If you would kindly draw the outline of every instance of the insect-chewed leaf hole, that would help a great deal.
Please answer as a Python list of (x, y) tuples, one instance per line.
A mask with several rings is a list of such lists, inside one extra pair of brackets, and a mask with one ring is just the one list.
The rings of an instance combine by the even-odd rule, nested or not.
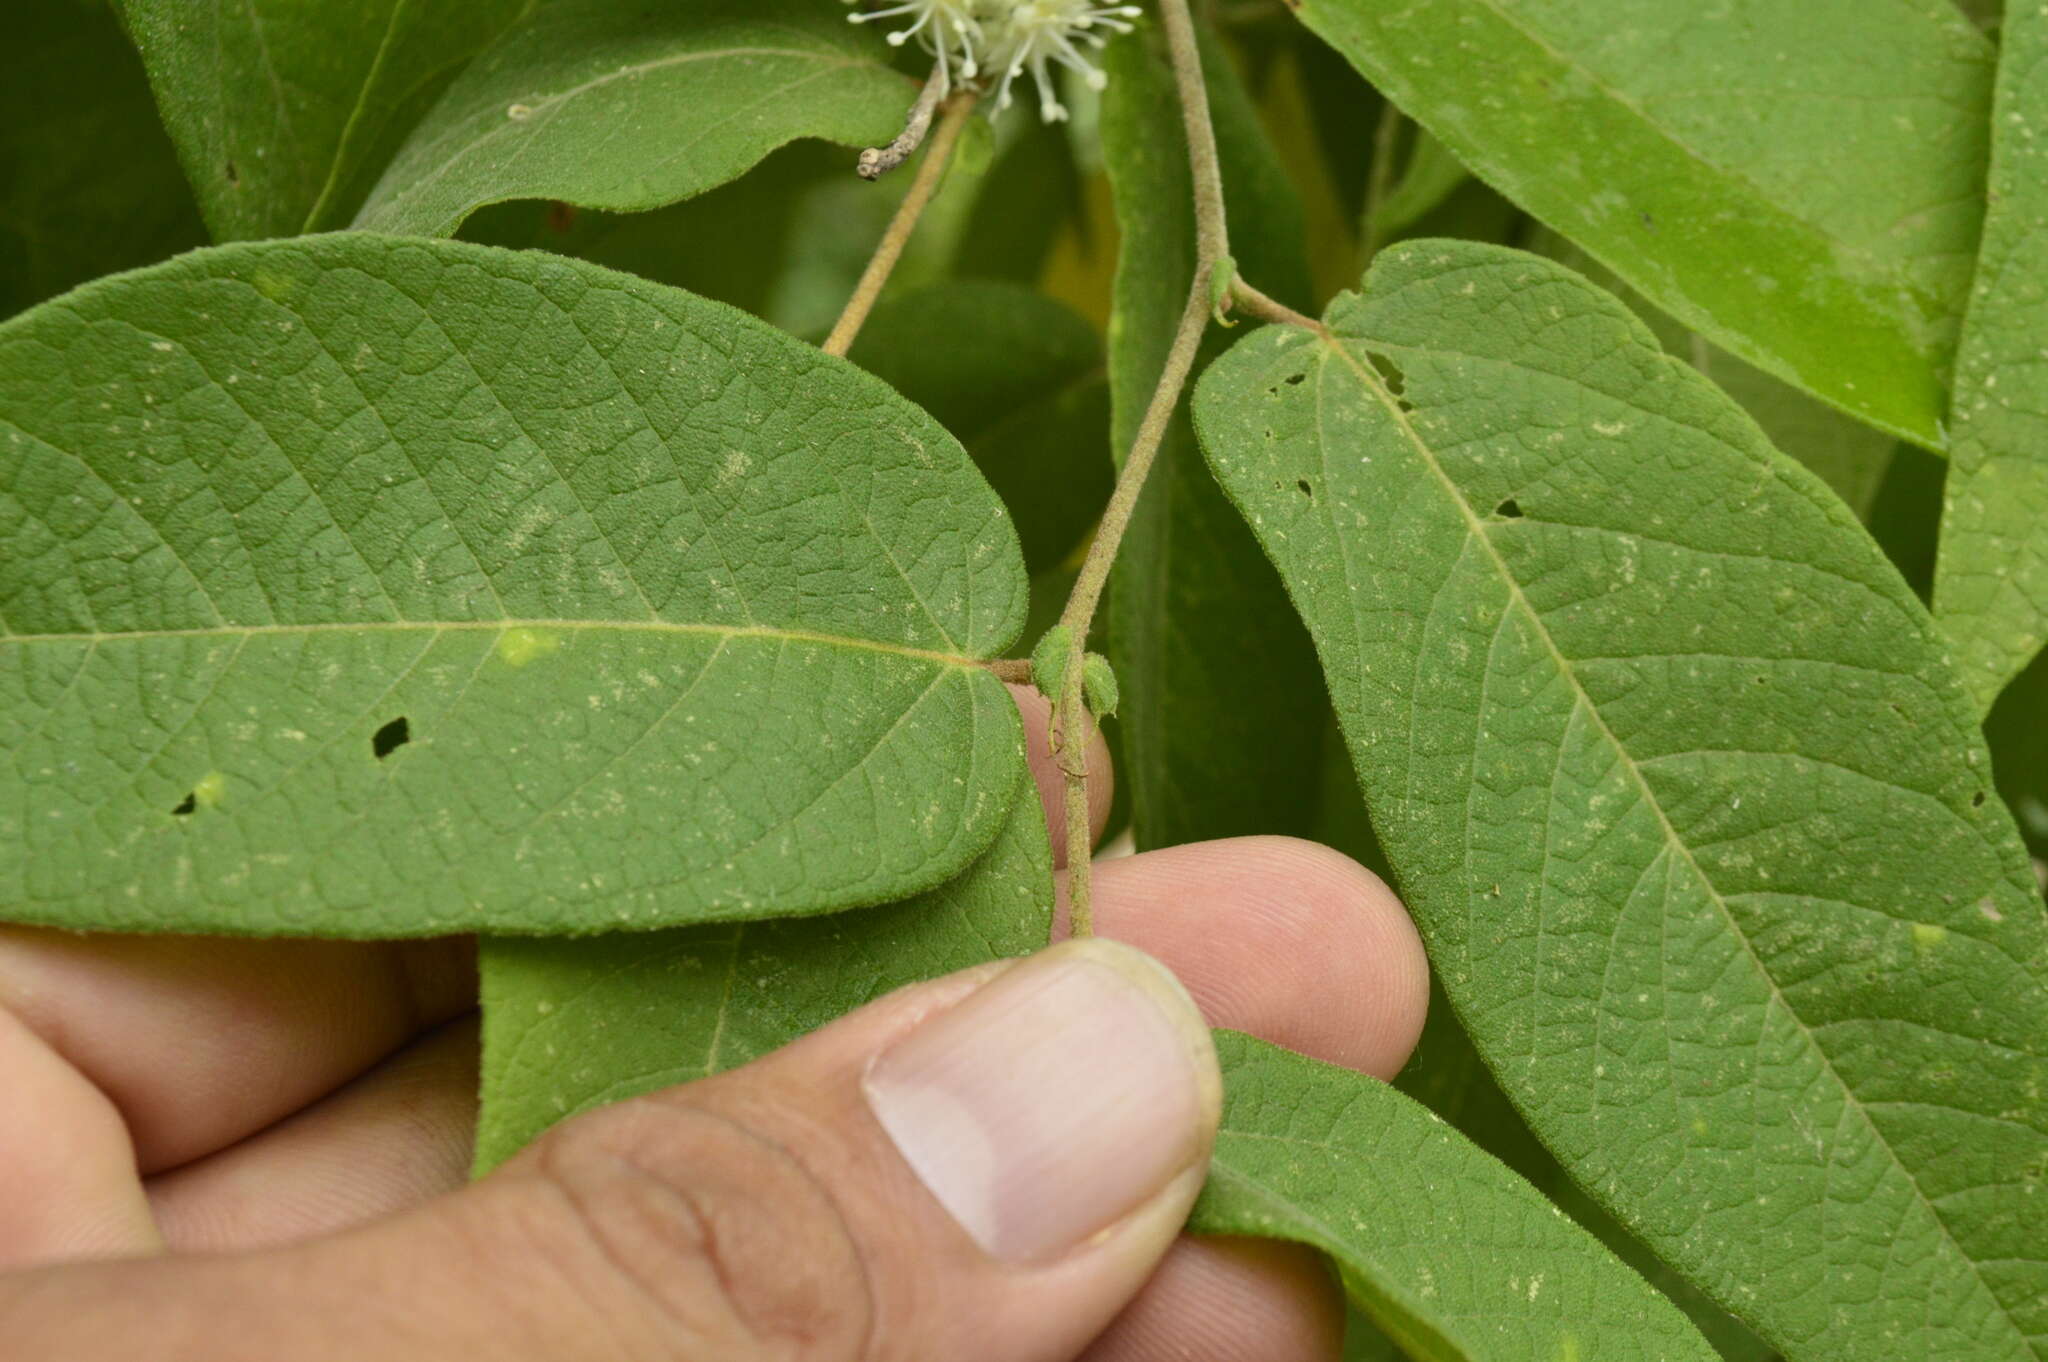
[(1284, 381), (1288, 386), (1297, 386), (1304, 382), (1306, 377), (1305, 373), (1297, 372), (1286, 377)]
[(372, 737), (372, 748), (374, 756), (381, 761), (398, 748), (410, 741), (409, 724), (406, 717), (399, 716), (379, 728)]
[(1513, 498), (1508, 498), (1500, 502), (1494, 509), (1493, 516), (1503, 519), (1513, 519), (1522, 518), (1523, 512), (1519, 505), (1518, 501)]
[(1296, 484), (1297, 490), (1303, 495), (1312, 499), (1314, 494), (1313, 489), (1310, 483), (1307, 479), (1299, 479)]
[(192, 814), (197, 808), (197, 798), (195, 793), (188, 793), (182, 801), (170, 811), (174, 816), (183, 816)]
[(1979, 790), (1972, 795), (1971, 804), (1973, 808), (1978, 808), (1983, 806), (1986, 802), (1987, 798), (1985, 791)]

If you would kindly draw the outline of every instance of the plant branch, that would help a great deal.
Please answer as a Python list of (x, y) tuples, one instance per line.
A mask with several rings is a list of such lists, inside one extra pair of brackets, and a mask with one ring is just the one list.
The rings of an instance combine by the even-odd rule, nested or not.
[(1219, 305), (1234, 303), (1262, 319), (1304, 326), (1323, 333), (1321, 324), (1283, 305), (1237, 276), (1231, 257), (1220, 166), (1195, 28), (1186, 0), (1159, 0), (1187, 141), (1196, 231), (1196, 260), (1188, 298), (1171, 343), (1167, 359), (1059, 621), (1069, 632), (1069, 649), (1053, 711), (1051, 744), (1063, 775), (1071, 935), (1082, 938), (1092, 933), (1090, 833), (1087, 748), (1094, 731), (1083, 684), (1085, 645), (1112, 566), (1170, 422), (1190, 376), (1207, 323)]
[(1160, 7), (1184, 123), (1189, 155), (1197, 233), (1197, 281), (1208, 274), (1208, 268), (1230, 256), (1226, 214), (1219, 160), (1196, 34), (1186, 0), (1160, 0)]
[(1070, 650), (1054, 712), (1052, 746), (1064, 776), (1069, 878), (1070, 930), (1076, 938), (1091, 934), (1088, 774), (1086, 756), (1092, 730), (1083, 692), (1085, 643), (1119, 547), (1192, 368), (1211, 310), (1209, 283), (1212, 265), (1198, 269), (1162, 372), (1060, 619), (1071, 632)]
[(911, 184), (846, 305), (822, 347), (826, 354), (845, 356), (872, 309), (938, 185), (960, 135), (972, 113), (977, 93), (971, 90), (957, 93), (941, 105), (939, 118)]
[(939, 105), (948, 90), (947, 72), (943, 66), (935, 66), (908, 113), (903, 131), (885, 147), (864, 149), (857, 158), (856, 172), (860, 177), (872, 181), (900, 165), (912, 155), (923, 141)]

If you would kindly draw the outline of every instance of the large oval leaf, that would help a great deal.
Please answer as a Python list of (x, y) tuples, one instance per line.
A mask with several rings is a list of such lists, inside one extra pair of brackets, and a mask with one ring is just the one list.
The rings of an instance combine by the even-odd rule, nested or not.
[(351, 0), (348, 4), (279, 0), (244, 0), (237, 4), (194, 4), (187, 0), (114, 0), (143, 57), (163, 117), (216, 241), (291, 235), (344, 225), (407, 133), (458, 70), (523, 8), (528, 0)]
[(1218, 475), (1252, 522), (1311, 627), (1379, 830), (1460, 1014), (1504, 1087), (1564, 1164), (1636, 1233), (1795, 1359), (1899, 1357), (2029, 1360), (2048, 1337), (2048, 919), (2008, 813), (1995, 797), (1974, 715), (1925, 612), (1845, 507), (1617, 302), (1553, 263), (1476, 243), (1421, 242), (1383, 253), (1365, 289), (1332, 305), (1328, 336), (1274, 327), (1244, 339), (1201, 382), (1196, 421)]
[(0, 900), (7, 918), (93, 928), (388, 936), (464, 930), (568, 932), (817, 911), (902, 897), (956, 873), (993, 839), (1016, 779), (1020, 728), (1005, 690), (979, 665), (1019, 629), (1027, 585), (1008, 517), (954, 439), (876, 380), (728, 307), (588, 265), (490, 248), (350, 234), (204, 252), (64, 295), (0, 329), (0, 666)]
[(450, 236), (479, 206), (518, 198), (549, 198), (600, 209), (637, 211), (679, 201), (735, 178), (772, 150), (798, 137), (820, 137), (851, 144), (884, 142), (897, 133), (918, 85), (887, 65), (887, 46), (847, 25), (843, 9), (817, 0), (703, 0), (653, 7), (616, 0), (547, 0), (476, 59), (415, 130), (366, 201), (354, 225), (374, 231)]
[(1638, 0), (1299, 0), (1299, 15), (1488, 182), (1581, 245), (1666, 312), (1748, 361), (1896, 434), (1941, 450), (1944, 383), (1981, 217), (1993, 48), (1947, 1), (1739, 0), (1710, 6)]
[(1951, 410), (1952, 471), (1947, 481), (1934, 596), (1936, 614), (1955, 641), (1966, 682), (1985, 711), (2048, 639), (2048, 139), (2048, 12), (2039, 4), (2014, 3), (2002, 25), (1988, 215), (1960, 349)]
[(1351, 1299), (1414, 1358), (1460, 1362), (1653, 1362), (1714, 1361), (1716, 1354), (1679, 1311), (1525, 1181), (1406, 1095), (1370, 1077), (1302, 1057), (1245, 1035), (1218, 1031), (1216, 1040), (1227, 1096), (1208, 1183), (1190, 1218), (1196, 1233), (1290, 1238), (1330, 1253)]

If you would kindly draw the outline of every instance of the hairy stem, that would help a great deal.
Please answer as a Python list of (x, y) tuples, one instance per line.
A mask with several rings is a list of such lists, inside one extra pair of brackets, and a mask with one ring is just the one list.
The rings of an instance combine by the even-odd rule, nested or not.
[(1221, 172), (1197, 38), (1186, 0), (1160, 0), (1160, 7), (1184, 123), (1189, 155), (1197, 233), (1198, 276), (1205, 276), (1209, 267), (1230, 255)]
[[(1197, 258), (1190, 291), (1163, 369), (1061, 617), (1072, 638), (1060, 695), (1054, 697), (1051, 743), (1064, 777), (1071, 936), (1092, 935), (1091, 866), (1087, 750), (1094, 726), (1086, 708), (1083, 681), (1086, 642), (1115, 558), (1191, 370), (1212, 309), (1211, 282), (1230, 254), (1220, 167), (1195, 29), (1186, 0), (1158, 0), (1182, 111), (1190, 164)], [(1243, 293), (1279, 307), (1246, 284)]]
[(903, 163), (923, 142), (939, 104), (948, 89), (944, 68), (935, 67), (907, 116), (903, 131), (885, 147), (864, 149), (857, 160), (856, 173), (866, 180), (875, 180)]
[(1073, 637), (1060, 694), (1055, 700), (1052, 744), (1064, 775), (1072, 935), (1085, 936), (1092, 931), (1087, 747), (1092, 732), (1083, 694), (1084, 646), (1117, 552), (1194, 363), (1211, 311), (1209, 284), (1211, 264), (1198, 269), (1160, 377), (1061, 616)]
[(913, 180), (846, 305), (822, 347), (827, 354), (844, 356), (865, 322), (938, 185), (960, 135), (972, 113), (977, 93), (965, 90), (946, 100)]

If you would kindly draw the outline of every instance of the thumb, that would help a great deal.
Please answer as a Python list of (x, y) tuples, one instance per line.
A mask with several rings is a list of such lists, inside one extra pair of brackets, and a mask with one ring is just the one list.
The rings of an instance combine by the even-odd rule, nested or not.
[[(897, 992), (746, 1068), (602, 1109), (562, 1124), (474, 1187), (391, 1221), (269, 1258), (129, 1266), (129, 1274), (184, 1274), (175, 1287), (109, 1290), (68, 1304), (74, 1319), (155, 1312), (150, 1356), (164, 1356), (165, 1313), (210, 1315), (226, 1336), (197, 1337), (196, 1357), (582, 1359), (845, 1359), (850, 1362), (973, 1356), (980, 1362), (1072, 1358), (1137, 1291), (1172, 1241), (1203, 1181), (1220, 1105), (1220, 1079), (1198, 1010), (1165, 969), (1131, 948), (1094, 938)], [(67, 1270), (82, 1278), (122, 1271), (114, 1265)]]

